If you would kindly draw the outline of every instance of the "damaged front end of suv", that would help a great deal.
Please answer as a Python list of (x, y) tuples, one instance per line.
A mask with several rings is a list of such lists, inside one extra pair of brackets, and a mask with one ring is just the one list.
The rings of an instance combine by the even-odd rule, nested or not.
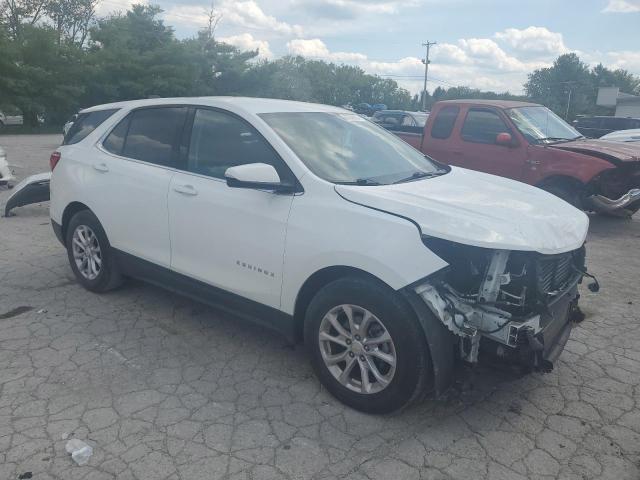
[[(575, 250), (560, 254), (546, 255), (530, 251), (516, 251), (493, 249), (464, 245), (424, 235), (423, 241), (428, 248), (449, 263), (448, 267), (413, 286), (415, 293), (420, 296), (434, 315), (456, 336), (460, 359), (473, 364), (484, 358), (502, 361), (521, 366), (527, 370), (550, 371), (569, 338), (572, 322), (582, 318), (578, 306), (578, 285), (586, 274), (584, 246)], [(596, 282), (589, 286), (596, 291)]]

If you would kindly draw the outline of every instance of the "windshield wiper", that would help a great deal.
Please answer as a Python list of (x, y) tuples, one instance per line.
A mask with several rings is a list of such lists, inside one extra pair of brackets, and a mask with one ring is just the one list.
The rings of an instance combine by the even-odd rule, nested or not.
[(433, 172), (415, 171), (409, 176), (393, 182), (395, 184), (407, 182), (413, 180), (426, 178), (430, 178), (442, 175), (447, 172), (442, 170), (437, 170), (439, 171)]
[(544, 137), (542, 138), (537, 139), (538, 142), (543, 142), (548, 141), (550, 145), (551, 144), (555, 143), (566, 142), (571, 141), (576, 139), (570, 139), (562, 137)]
[(375, 181), (368, 178), (360, 178), (353, 181), (346, 181), (334, 182), (341, 185), (353, 185), (366, 186), (370, 186), (383, 185), (379, 182)]

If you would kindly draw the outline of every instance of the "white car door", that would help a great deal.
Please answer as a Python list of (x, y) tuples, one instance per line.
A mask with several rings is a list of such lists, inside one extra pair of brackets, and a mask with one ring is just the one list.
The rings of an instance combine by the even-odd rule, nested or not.
[(176, 173), (172, 179), (169, 191), (169, 217), (172, 255), (171, 266), (173, 270), (227, 291), (275, 308), (280, 307), (283, 259), (287, 222), (293, 198), (293, 194), (279, 194), (263, 190), (229, 187), (224, 178), (226, 168), (251, 163), (266, 163), (274, 166), (281, 177), (295, 182), (293, 175), (265, 139), (247, 122), (228, 112), (215, 109), (199, 108), (195, 110), (184, 171)]
[(116, 126), (106, 138), (93, 161), (94, 176), (104, 178), (105, 182), (97, 183), (92, 195), (96, 202), (95, 213), (101, 221), (114, 248), (164, 267), (170, 267), (170, 246), (167, 199), (170, 181), (175, 172), (174, 167), (178, 157), (178, 146), (187, 114), (187, 107), (175, 107), (170, 106), (138, 109), (132, 112)]

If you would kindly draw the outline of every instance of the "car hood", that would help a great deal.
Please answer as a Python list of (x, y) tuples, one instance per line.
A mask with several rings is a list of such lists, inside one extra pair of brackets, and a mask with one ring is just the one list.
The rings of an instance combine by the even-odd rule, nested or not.
[(601, 137), (600, 136), (600, 140), (614, 141), (629, 142), (633, 142), (640, 141), (640, 128), (637, 129), (632, 129), (617, 131), (608, 134)]
[(604, 159), (616, 164), (624, 162), (635, 162), (640, 161), (640, 144), (616, 142), (598, 139), (580, 139), (578, 140), (551, 145), (549, 146), (552, 148), (571, 151)]
[(585, 241), (588, 228), (588, 218), (584, 213), (558, 198), (537, 188), (500, 177), (459, 168), (452, 167), (450, 173), (437, 177), (393, 185), (369, 186), (335, 185), (337, 193), (347, 200), (362, 205), (406, 218), (418, 225), (422, 234), (469, 245), (488, 248), (539, 252), (545, 254), (561, 253), (579, 248)]

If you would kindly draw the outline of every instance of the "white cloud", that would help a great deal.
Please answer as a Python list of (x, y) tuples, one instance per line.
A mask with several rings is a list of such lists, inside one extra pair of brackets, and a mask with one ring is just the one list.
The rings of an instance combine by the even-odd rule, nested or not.
[(603, 10), (603, 12), (610, 13), (635, 13), (640, 12), (640, 0), (609, 0), (608, 4)]
[(524, 29), (509, 28), (501, 32), (496, 33), (494, 37), (508, 45), (516, 51), (537, 54), (545, 54), (557, 56), (568, 51), (568, 48), (565, 46), (562, 34), (557, 32), (553, 32), (544, 27), (531, 26)]
[(187, 25), (197, 27), (198, 29), (206, 26), (208, 22), (208, 16), (209, 12), (207, 8), (197, 5), (183, 5), (179, 6), (173, 6), (164, 12), (164, 19), (170, 24)]
[(367, 56), (359, 53), (343, 52), (330, 52), (324, 42), (319, 39), (294, 39), (287, 43), (287, 50), (289, 54), (302, 56), (307, 58), (328, 60), (333, 62), (360, 63), (367, 60)]
[(115, 13), (121, 12), (125, 12), (131, 8), (135, 4), (145, 4), (149, 3), (145, 0), (99, 0), (96, 6), (96, 13), (98, 17), (103, 17)]
[(250, 51), (258, 50), (259, 52), (258, 58), (270, 59), (274, 56), (270, 49), (269, 44), (267, 41), (256, 39), (251, 34), (245, 33), (239, 35), (224, 37), (217, 37), (218, 41), (232, 45), (243, 51), (252, 50)]
[(594, 66), (600, 63), (611, 69), (624, 69), (636, 75), (640, 75), (640, 50), (634, 51), (629, 50), (625, 51), (610, 51), (606, 52), (598, 51), (586, 53), (580, 56), (588, 65)]
[[(464, 85), (476, 88), (519, 93), (528, 73), (537, 68), (550, 66), (552, 59), (538, 58), (521, 59), (508, 53), (492, 38), (468, 38), (459, 40), (455, 43), (442, 43), (432, 47), (430, 71), (429, 91), (439, 85), (444, 87)], [(290, 54), (336, 62), (358, 65), (369, 73), (376, 74), (392, 78), (415, 94), (422, 89), (422, 78), (424, 71), (423, 59), (413, 56), (404, 57), (394, 61), (377, 61), (364, 54), (355, 52), (332, 52), (321, 39), (294, 39), (287, 43), (287, 49)]]
[[(215, 4), (215, 11), (222, 16), (220, 25), (238, 27), (242, 29), (255, 30), (262, 32), (266, 35), (302, 36), (303, 31), (300, 25), (292, 25), (286, 22), (280, 21), (275, 17), (265, 13), (255, 0), (224, 0)], [(187, 5), (174, 5), (165, 12), (165, 18), (175, 24), (200, 27), (206, 26), (210, 8), (195, 4)]]
[(268, 32), (294, 36), (301, 36), (303, 32), (301, 26), (297, 25), (292, 25), (286, 22), (280, 21), (273, 16), (266, 14), (254, 0), (226, 0), (220, 5), (219, 9), (223, 16), (223, 22), (251, 29), (263, 30)]

